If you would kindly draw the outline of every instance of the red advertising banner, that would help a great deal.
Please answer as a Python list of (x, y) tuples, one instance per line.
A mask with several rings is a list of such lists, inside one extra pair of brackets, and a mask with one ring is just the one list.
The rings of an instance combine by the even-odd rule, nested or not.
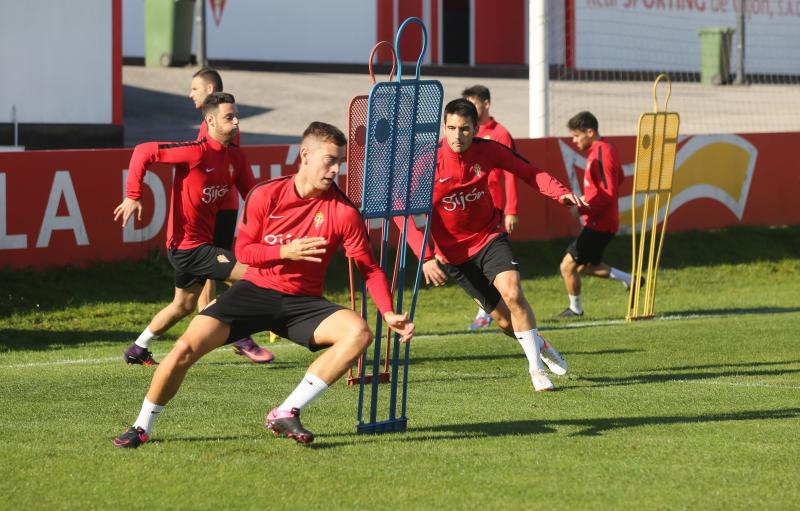
[[(172, 178), (172, 167), (159, 165), (152, 166), (145, 179), (144, 213), (142, 220), (131, 223), (124, 229), (113, 221), (113, 210), (123, 199), (125, 176), (132, 149), (107, 150), (35, 151), (0, 154), (0, 267), (52, 267), (139, 258), (156, 249), (163, 249)], [(711, 229), (737, 225), (800, 225), (800, 208), (795, 197), (800, 187), (800, 163), (790, 155), (791, 148), (800, 144), (800, 133), (717, 135), (686, 136), (681, 139), (677, 156), (669, 230)], [(578, 221), (563, 207), (520, 184), (520, 224), (512, 240), (540, 240), (574, 235), (581, 229)], [(585, 160), (566, 139), (517, 140), (518, 151), (536, 165), (547, 169), (575, 191), (579, 191)], [(249, 161), (257, 179), (267, 179), (296, 172), (298, 145), (246, 146)], [(635, 137), (612, 137), (627, 176), (620, 199), (621, 231), (630, 231), (632, 178), (635, 147)]]
[[(172, 166), (153, 165), (145, 176), (143, 203), (144, 213), (141, 221), (129, 222), (125, 229), (113, 221), (113, 209), (124, 199), (124, 183), (132, 149), (112, 149), (107, 150), (34, 151), (0, 154), (0, 267), (46, 267), (90, 264), (94, 262), (142, 258), (151, 251), (164, 248), (172, 179)], [(266, 179), (296, 172), (298, 149), (296, 145), (247, 147), (248, 160), (257, 179)]]
[[(800, 208), (792, 197), (800, 184), (800, 163), (790, 155), (791, 148), (800, 141), (800, 133), (763, 133), (681, 136), (678, 146), (668, 227), (668, 231), (703, 230), (739, 225), (800, 225)], [(564, 208), (535, 194), (526, 199), (526, 185), (520, 184), (520, 224), (511, 239), (523, 240), (542, 239), (575, 235), (581, 226)], [(517, 140), (517, 150), (533, 163), (548, 170), (576, 192), (580, 192), (586, 155), (579, 153), (569, 139)], [(618, 150), (626, 178), (621, 188), (619, 203), (621, 232), (631, 232), (631, 198), (636, 141), (635, 137), (608, 137)], [(658, 216), (663, 220), (664, 208)]]

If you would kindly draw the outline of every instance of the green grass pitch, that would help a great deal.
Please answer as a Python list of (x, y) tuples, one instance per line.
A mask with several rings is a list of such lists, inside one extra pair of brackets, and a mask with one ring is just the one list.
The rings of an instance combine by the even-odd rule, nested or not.
[[(296, 385), (314, 355), (284, 340), (272, 346), (277, 360), (267, 367), (256, 366), (223, 347), (197, 364), (156, 425), (152, 441), (135, 451), (113, 449), (110, 440), (134, 421), (154, 368), (124, 366), (121, 352), (171, 296), (171, 272), (164, 260), (43, 272), (0, 270), (0, 509), (348, 509), (579, 509), (798, 509), (800, 497), (800, 227), (673, 234), (667, 238), (656, 304), (657, 320), (624, 324), (625, 293), (619, 282), (584, 279), (585, 317), (575, 322), (555, 318), (567, 302), (557, 269), (567, 241), (515, 244), (515, 253), (522, 264), (523, 285), (545, 336), (569, 360), (571, 373), (553, 379), (558, 391), (536, 395), (532, 389), (520, 346), (497, 332), (465, 333), (476, 308), (456, 286), (422, 290), (417, 318), (418, 337), (411, 345), (408, 433), (371, 436), (355, 435), (356, 391), (340, 382), (303, 412), (304, 424), (318, 435), (309, 449), (271, 435), (263, 426), (263, 415)], [(630, 238), (618, 237), (607, 254), (609, 262), (626, 269), (630, 262)], [(340, 260), (330, 272), (329, 296), (344, 302), (346, 271)], [(153, 345), (159, 359), (186, 326), (185, 320)]]

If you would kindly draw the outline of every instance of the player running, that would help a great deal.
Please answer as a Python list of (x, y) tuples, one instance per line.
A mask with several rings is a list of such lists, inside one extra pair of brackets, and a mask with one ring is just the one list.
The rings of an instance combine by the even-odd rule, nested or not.
[[(494, 207), (500, 211), (503, 227), (509, 235), (515, 230), (519, 222), (518, 209), (518, 194), (516, 178), (513, 174), (502, 169), (497, 168), (490, 171), (487, 183)], [(496, 141), (513, 150), (515, 149), (514, 141), (507, 129), (493, 118), (490, 113), (491, 97), (489, 89), (481, 84), (463, 90), (462, 96), (474, 105), (478, 113), (478, 130), (475, 136), (478, 138)], [(479, 307), (476, 315), (468, 330), (479, 330), (488, 327), (492, 321), (491, 315)]]
[(386, 277), (376, 263), (361, 215), (334, 182), (345, 159), (345, 135), (329, 123), (314, 122), (304, 131), (300, 152), (300, 165), (297, 174), (264, 182), (255, 187), (248, 196), (239, 226), (236, 253), (240, 260), (250, 265), (244, 277), (195, 318), (156, 370), (139, 415), (132, 427), (114, 440), (115, 447), (135, 448), (148, 440), (156, 419), (170, 399), (176, 394), (189, 368), (206, 353), (233, 340), (259, 331), (270, 330), (313, 351), (328, 349), (314, 360), (296, 388), (283, 403), (268, 412), (265, 425), (277, 435), (289, 437), (303, 444), (310, 444), (315, 436), (300, 423), (300, 412), (346, 372), (372, 341), (372, 334), (366, 322), (356, 312), (326, 300), (322, 295), (324, 277), (331, 258), (340, 244), (364, 276), (369, 292), (390, 328), (401, 335), (401, 342), (410, 341), (415, 328), (406, 315), (393, 313), (391, 295)]
[[(236, 226), (239, 204), (239, 195), (234, 185), (221, 201), (214, 225), (214, 232), (213, 245), (231, 251), (233, 250), (233, 242)], [(192, 77), (189, 97), (193, 102), (197, 110), (202, 111), (205, 99), (210, 93), (223, 91), (223, 83), (220, 74), (214, 69), (204, 67), (197, 71)], [(247, 337), (236, 342), (232, 345), (234, 353), (248, 358), (255, 363), (266, 363), (271, 361), (274, 357), (272, 353), (261, 347), (251, 338)], [(208, 279), (205, 283), (197, 302), (197, 311), (204, 309), (216, 295), (215, 279)], [(204, 118), (200, 124), (197, 141), (208, 136), (208, 127)], [(240, 147), (240, 133), (238, 129), (232, 143)], [(142, 341), (143, 348), (149, 346)]]
[[(437, 286), (444, 284), (449, 274), (485, 311), (490, 313), (499, 328), (519, 341), (529, 362), (529, 371), (535, 391), (553, 390), (554, 386), (544, 371), (543, 361), (554, 374), (564, 375), (569, 367), (561, 356), (538, 332), (533, 312), (521, 289), (518, 263), (514, 258), (506, 234), (502, 229), (499, 212), (492, 203), (487, 183), (490, 170), (497, 168), (509, 171), (543, 194), (567, 205), (585, 205), (582, 201), (548, 173), (535, 167), (519, 155), (500, 143), (475, 137), (478, 121), (475, 105), (464, 99), (455, 99), (444, 107), (445, 143), (440, 144), (435, 176), (430, 233), (433, 247), (427, 247), (423, 271), (426, 281)], [(409, 221), (408, 243), (416, 253), (422, 243), (423, 233)]]
[[(147, 165), (158, 162), (176, 164), (166, 241), (168, 258), (175, 270), (175, 294), (172, 302), (155, 315), (143, 333), (124, 353), (124, 359), (128, 364), (157, 365), (149, 349), (149, 343), (194, 310), (204, 283), (209, 278), (234, 282), (244, 274), (245, 266), (237, 262), (231, 251), (213, 245), (214, 220), (220, 204), (235, 184), (244, 195), (253, 187), (254, 181), (243, 152), (233, 141), (238, 131), (238, 113), (233, 95), (217, 92), (208, 95), (204, 102), (204, 119), (208, 124), (208, 136), (194, 142), (166, 143), (154, 142), (137, 145), (131, 158), (126, 184), (126, 198), (114, 211), (114, 220), (122, 219), (123, 227), (134, 213), (141, 219), (142, 206), (140, 200), (143, 181)], [(271, 354), (264, 362), (271, 360)]]
[(580, 151), (588, 151), (583, 181), (584, 190), (583, 199), (589, 206), (577, 208), (582, 217), (583, 227), (577, 239), (569, 246), (560, 266), (560, 270), (568, 293), (569, 305), (559, 316), (566, 317), (575, 317), (582, 316), (584, 312), (581, 294), (581, 274), (618, 280), (628, 289), (631, 282), (630, 274), (602, 262), (605, 249), (614, 237), (619, 227), (618, 196), (620, 186), (625, 178), (614, 146), (600, 137), (597, 117), (586, 110), (572, 117), (568, 122), (573, 142)]

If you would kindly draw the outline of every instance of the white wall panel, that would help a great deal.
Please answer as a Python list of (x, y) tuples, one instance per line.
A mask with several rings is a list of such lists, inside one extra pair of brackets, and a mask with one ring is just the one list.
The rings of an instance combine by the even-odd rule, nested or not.
[[(313, 0), (293, 1), (235, 0), (226, 2), (219, 27), (215, 24), (210, 5), (206, 6), (207, 55), (209, 59), (247, 60), (291, 62), (364, 63), (376, 39), (376, 0)], [(123, 52), (125, 56), (144, 57), (144, 0), (124, 0)]]
[[(590, 0), (576, 2), (576, 68), (583, 69), (651, 70), (699, 71), (701, 63), (701, 45), (698, 32), (702, 27), (737, 27), (736, 0)], [(800, 6), (795, 2), (779, 0), (747, 0), (745, 68), (748, 73), (800, 74)], [(736, 55), (736, 36), (733, 37), (731, 67), (735, 71)]]
[(110, 124), (112, 119), (112, 4), (107, 0), (81, 0), (79, 9), (76, 2), (57, 0), (30, 0), (26, 1), (3, 1), (0, 5), (0, 61), (3, 70), (0, 82), (0, 122), (10, 122), (12, 105), (16, 105), (18, 121), (22, 123), (93, 123)]

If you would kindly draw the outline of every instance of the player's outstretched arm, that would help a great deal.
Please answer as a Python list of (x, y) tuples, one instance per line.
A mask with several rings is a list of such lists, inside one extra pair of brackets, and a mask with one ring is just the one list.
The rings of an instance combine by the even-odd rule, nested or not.
[(384, 319), (389, 327), (394, 331), (400, 335), (400, 342), (403, 343), (409, 342), (412, 338), (415, 331), (415, 327), (414, 323), (410, 321), (407, 313), (399, 314), (389, 311), (383, 315)]
[(519, 154), (501, 144), (497, 143), (489, 146), (490, 154), (494, 161), (494, 167), (508, 171), (519, 177), (535, 190), (565, 205), (565, 196), (569, 195), (574, 196), (569, 189), (548, 172), (533, 165)]
[(202, 156), (202, 148), (197, 144), (177, 144), (157, 142), (150, 142), (137, 145), (134, 149), (128, 168), (126, 183), (125, 200), (114, 209), (114, 222), (121, 218), (123, 228), (133, 213), (137, 213), (137, 220), (141, 220), (142, 206), (140, 201), (143, 181), (148, 165), (158, 162), (167, 163), (185, 163), (192, 164), (197, 162)]

